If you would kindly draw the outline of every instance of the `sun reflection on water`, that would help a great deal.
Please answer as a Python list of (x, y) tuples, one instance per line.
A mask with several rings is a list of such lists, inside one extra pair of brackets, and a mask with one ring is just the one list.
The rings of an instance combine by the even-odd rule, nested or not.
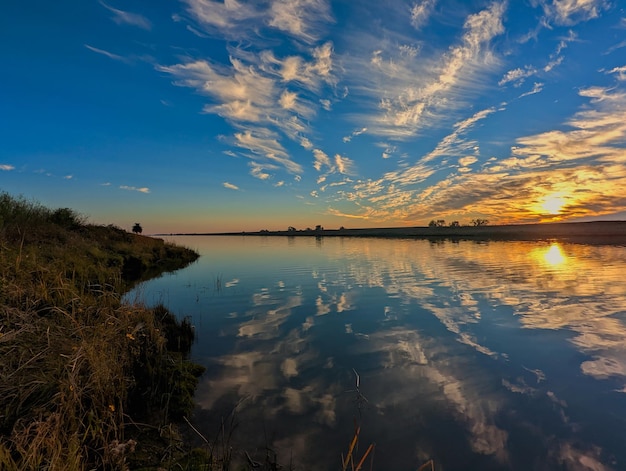
[(560, 267), (564, 266), (567, 262), (567, 258), (563, 251), (558, 243), (554, 243), (548, 248), (547, 248), (543, 254), (543, 260), (549, 265), (553, 267)]

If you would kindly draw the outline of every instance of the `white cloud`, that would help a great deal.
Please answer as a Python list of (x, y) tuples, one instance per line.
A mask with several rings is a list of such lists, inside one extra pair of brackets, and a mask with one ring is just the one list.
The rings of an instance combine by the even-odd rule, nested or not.
[(322, 171), (323, 167), (325, 167), (330, 170), (332, 166), (330, 159), (326, 153), (321, 150), (317, 149), (313, 149), (313, 154), (315, 159), (313, 164), (314, 168), (318, 171)]
[(123, 185), (122, 185), (118, 188), (129, 191), (134, 191), (146, 194), (150, 193), (150, 189), (146, 187), (138, 187)]
[(460, 166), (466, 167), (476, 162), (477, 158), (473, 156), (465, 156), (467, 157), (462, 157), (458, 159), (458, 162)]
[(130, 61), (126, 58), (122, 56), (109, 52), (105, 50), (94, 47), (87, 44), (84, 44), (85, 47), (93, 52), (103, 55), (113, 60), (119, 61), (122, 62), (127, 62)]
[(288, 34), (294, 38), (305, 43), (310, 44), (318, 40), (320, 34), (324, 29), (324, 25), (333, 21), (328, 2), (324, 0), (273, 0), (266, 2), (243, 2), (236, 0), (215, 1), (211, 0), (185, 0), (188, 12), (208, 34), (214, 34), (240, 40), (249, 39), (255, 34), (257, 40), (265, 37), (258, 25), (264, 25)]
[(475, 148), (476, 142), (472, 140), (468, 140), (461, 137), (479, 121), (496, 112), (495, 108), (491, 107), (480, 111), (468, 118), (454, 124), (454, 131), (442, 139), (438, 144), (434, 150), (429, 153), (420, 160), (420, 165), (431, 161), (439, 157), (463, 154)]
[(540, 0), (545, 14), (549, 22), (559, 25), (572, 25), (599, 17), (601, 12), (611, 4), (606, 0), (553, 0), (549, 2), (545, 0)]
[(524, 93), (519, 96), (519, 98), (525, 97), (531, 95), (539, 93), (543, 90), (543, 83), (535, 82), (533, 87), (531, 90)]
[(313, 148), (306, 136), (310, 120), (314, 117), (319, 105), (311, 100), (311, 92), (317, 93), (323, 83), (331, 84), (334, 80), (332, 72), (332, 44), (326, 43), (310, 50), (310, 61), (292, 55), (284, 59), (277, 58), (272, 51), (264, 50), (257, 54), (243, 49), (231, 48), (230, 66), (213, 64), (203, 59), (192, 60), (169, 66), (157, 66), (157, 70), (167, 73), (174, 77), (176, 85), (192, 88), (210, 97), (212, 102), (204, 106), (203, 111), (220, 115), (242, 131), (234, 135), (236, 145), (247, 148), (257, 155), (262, 155), (275, 162), (280, 162), (291, 173), (301, 172), (301, 166), (290, 159), (280, 141), (282, 136), (269, 130), (276, 127), (283, 135), (307, 148)]
[(336, 167), (338, 172), (342, 174), (348, 174), (348, 175), (352, 174), (354, 164), (352, 160), (346, 157), (336, 154), (335, 157), (335, 161)]
[(67, 175), (66, 175), (62, 178), (64, 179), (69, 180), (73, 179), (73, 175), (69, 174)]
[(223, 182), (223, 187), (228, 189), (235, 190), (239, 190), (239, 187), (235, 185), (228, 182)]
[(607, 72), (607, 73), (612, 74), (616, 74), (619, 81), (622, 81), (626, 80), (626, 66), (622, 66), (620, 67), (616, 67)]
[(252, 176), (261, 180), (266, 180), (272, 177), (266, 170), (275, 170), (279, 167), (269, 164), (260, 164), (254, 161), (249, 163), (250, 169), (250, 173)]
[(413, 5), (410, 11), (411, 18), (411, 22), (412, 26), (418, 29), (426, 23), (435, 5), (437, 0), (421, 0), (421, 1)]
[(255, 154), (260, 155), (274, 162), (283, 165), (290, 173), (302, 173), (302, 167), (297, 163), (291, 160), (283, 147), (278, 141), (274, 133), (263, 129), (247, 130), (241, 132), (235, 133), (235, 144), (240, 147), (246, 148)]
[(196, 21), (210, 33), (218, 33), (232, 38), (239, 37), (247, 30), (241, 27), (242, 23), (263, 18), (263, 12), (257, 8), (255, 3), (241, 2), (237, 0), (183, 0), (187, 5), (187, 10)]
[(496, 67), (500, 62), (492, 51), (491, 40), (504, 32), (502, 21), (505, 9), (504, 3), (494, 2), (486, 9), (467, 17), (464, 24), (464, 33), (459, 41), (438, 56), (423, 57), (418, 62), (412, 57), (403, 55), (394, 42), (388, 44), (373, 36), (355, 37), (355, 43), (363, 39), (369, 43), (380, 45), (372, 54), (344, 61), (349, 69), (350, 75), (356, 78), (356, 91), (365, 94), (368, 100), (378, 104), (376, 112), (357, 116), (362, 121), (366, 121), (369, 133), (398, 138), (411, 137), (442, 119), (449, 119), (451, 112), (462, 108), (474, 93), (483, 89), (486, 82), (480, 78)]
[(329, 4), (324, 0), (275, 0), (271, 2), (269, 13), (268, 25), (274, 27), (291, 35), (307, 43), (313, 43), (319, 39), (319, 34), (323, 28), (323, 25), (332, 21)]
[(146, 30), (150, 30), (152, 26), (151, 22), (146, 18), (140, 14), (132, 13), (113, 8), (102, 1), (99, 3), (114, 14), (113, 21), (119, 24), (126, 24), (139, 27)]
[(367, 131), (367, 128), (365, 127), (358, 130), (353, 131), (350, 135), (346, 136), (343, 137), (343, 142), (347, 142), (346, 143), (351, 141), (353, 137), (359, 136)]
[(8, 164), (0, 164), (0, 170), (3, 171), (10, 171), (15, 169), (16, 168), (12, 165)]
[(534, 75), (538, 72), (535, 68), (527, 65), (523, 68), (518, 68), (508, 71), (498, 83), (501, 86), (508, 83), (513, 82), (515, 83), (515, 86), (520, 86), (528, 76), (529, 77)]

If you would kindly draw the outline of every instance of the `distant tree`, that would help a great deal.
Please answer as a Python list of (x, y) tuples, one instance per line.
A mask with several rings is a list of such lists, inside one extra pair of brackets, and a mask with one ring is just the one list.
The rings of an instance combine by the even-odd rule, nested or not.
[(430, 227), (445, 227), (446, 225), (446, 223), (444, 219), (440, 219), (436, 220), (431, 220), (428, 225)]
[(316, 224), (315, 231), (323, 231), (323, 227), (321, 225), (317, 225)]
[(341, 231), (345, 230), (345, 228), (346, 227), (342, 226), (338, 229)]
[(296, 228), (292, 226), (289, 226), (288, 228), (288, 232), (295, 232), (296, 230)]
[(460, 227), (460, 225), (459, 221), (454, 221), (449, 224), (450, 227)]
[(473, 219), (471, 222), (473, 226), (477, 227), (480, 226), (485, 226), (489, 224), (489, 221), (486, 219)]
[(141, 234), (143, 230), (141, 225), (139, 224), (141, 223), (135, 223), (132, 229), (132, 233), (133, 232), (137, 234)]

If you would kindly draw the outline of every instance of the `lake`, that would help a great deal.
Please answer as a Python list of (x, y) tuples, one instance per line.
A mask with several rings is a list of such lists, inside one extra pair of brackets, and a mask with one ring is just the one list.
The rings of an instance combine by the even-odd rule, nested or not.
[(299, 469), (341, 469), (341, 454), (347, 452), (357, 422), (361, 426), (359, 458), (370, 443), (376, 443), (373, 470), (414, 470), (430, 459), (442, 470), (626, 470), (626, 247), (564, 244), (553, 242), (462, 242), (402, 239), (326, 237), (183, 236), (169, 239), (197, 250), (202, 257), (189, 267), (142, 284), (126, 297), (152, 305), (160, 301), (181, 317), (190, 316), (198, 335), (191, 356), (207, 368), (196, 392), (197, 409), (192, 422), (211, 441), (217, 436), (222, 419), (228, 426), (233, 410), (237, 426), (231, 444), (247, 451), (252, 459), (263, 461), (266, 446), (277, 452), (281, 463)]

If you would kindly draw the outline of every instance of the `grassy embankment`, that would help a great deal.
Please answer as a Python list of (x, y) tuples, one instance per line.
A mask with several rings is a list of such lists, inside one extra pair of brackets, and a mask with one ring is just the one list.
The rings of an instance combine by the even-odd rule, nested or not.
[(193, 329), (187, 321), (180, 322), (162, 306), (153, 309), (121, 303), (121, 295), (136, 281), (164, 271), (179, 268), (195, 260), (198, 254), (188, 249), (167, 244), (161, 240), (132, 234), (112, 226), (90, 225), (70, 209), (51, 210), (38, 204), (0, 193), (0, 374), (0, 470), (57, 470), (120, 469), (159, 465), (170, 468), (180, 441), (175, 424), (191, 411), (193, 394), (202, 368), (186, 359), (193, 337)]

